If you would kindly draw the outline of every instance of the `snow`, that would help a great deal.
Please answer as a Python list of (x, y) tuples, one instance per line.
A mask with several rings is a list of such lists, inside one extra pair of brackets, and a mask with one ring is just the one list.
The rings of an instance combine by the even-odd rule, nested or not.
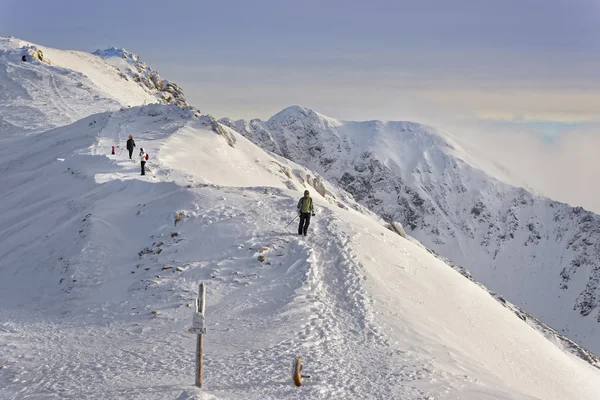
[(136, 82), (150, 94), (154, 96), (162, 103), (174, 103), (184, 108), (190, 108), (186, 101), (183, 91), (178, 85), (172, 82), (162, 79), (159, 74), (140, 60), (139, 56), (124, 49), (112, 47), (104, 50), (97, 50), (93, 54), (99, 57), (109, 64), (117, 68), (121, 73), (121, 77), (126, 80), (131, 80)]
[[(52, 127), (60, 126), (71, 123), (95, 113), (148, 103), (156, 103), (157, 99), (136, 82), (125, 79), (120, 71), (100, 58), (89, 53), (75, 51), (59, 50), (34, 44), (13, 38), (0, 37), (0, 106), (0, 137), (26, 132), (31, 133), (45, 131)], [(23, 63), (20, 57), (29, 49), (37, 49), (42, 50), (46, 63), (33, 58)]]
[[(160, 160), (165, 166), (175, 171), (191, 174), (193, 181), (203, 184), (214, 184), (239, 187), (256, 186), (285, 187), (284, 181), (287, 177), (282, 174), (278, 176), (279, 164), (257, 147), (244, 138), (238, 141), (235, 148), (230, 147), (223, 138), (206, 128), (196, 128), (192, 126), (168, 139), (161, 148)], [(199, 135), (199, 131), (206, 134)]]
[(596, 354), (600, 354), (600, 249), (597, 244), (600, 239), (600, 216), (586, 211), (531, 194), (518, 185), (518, 179), (505, 174), (505, 170), (448, 133), (421, 124), (404, 121), (338, 121), (302, 107), (294, 106), (282, 111), (268, 120), (234, 121), (225, 119), (221, 121), (263, 148), (306, 166), (351, 193), (358, 202), (389, 222), (400, 221), (409, 234), (437, 253), (471, 272), (474, 278), (519, 307)]
[(104, 50), (98, 50), (95, 52), (93, 54), (103, 59), (110, 64), (116, 67), (120, 70), (129, 74), (138, 73), (135, 62), (139, 62), (139, 58), (137, 55), (129, 53), (126, 49), (119, 49), (112, 47)]
[[(502, 307), (477, 285), (470, 284), (440, 261), (434, 262), (425, 250), (409, 242), (402, 241), (403, 249), (390, 253), (391, 246), (379, 237), (377, 231), (358, 232), (354, 242), (359, 259), (367, 273), (367, 281), (374, 296), (374, 311), (381, 316), (382, 329), (389, 332), (389, 340), (406, 349), (414, 348), (411, 338), (415, 338), (433, 359), (433, 369), (445, 372), (451, 377), (447, 395), (459, 398), (513, 398), (510, 392), (514, 390), (532, 398), (570, 398), (585, 397), (585, 391), (593, 392), (596, 383), (590, 383), (596, 379), (594, 371), (584, 376), (576, 372), (580, 360), (568, 355), (565, 365), (555, 362), (565, 355), (558, 347), (550, 348), (548, 342), (539, 340), (541, 335), (532, 329), (521, 329), (523, 323), (506, 309)], [(588, 388), (581, 394), (562, 388), (560, 392), (548, 393), (547, 389), (556, 383), (553, 376), (556, 372), (578, 382)], [(547, 363), (535, 361), (536, 353), (546, 359)], [(514, 388), (507, 392), (504, 385)], [(482, 392), (482, 382), (487, 389)], [(398, 241), (395, 236), (391, 242)]]
[[(223, 127), (233, 145), (202, 115), (170, 105), (157, 104), (92, 115), (73, 124), (32, 135), (13, 138), (0, 148), (1, 187), (0, 210), (0, 366), (0, 398), (129, 399), (329, 399), (333, 398), (414, 399), (596, 399), (600, 389), (600, 370), (556, 346), (475, 284), (432, 255), (413, 239), (407, 240), (387, 229), (382, 221), (347, 198), (342, 190), (321, 179), (323, 197), (313, 185), (319, 176), (304, 167), (261, 150), (238, 133)], [(204, 389), (193, 387), (195, 336), (187, 332), (192, 323), (192, 306), (200, 281), (207, 283)], [(311, 190), (317, 212), (306, 238), (294, 235), (295, 223), (283, 229), (295, 215), (296, 202), (306, 186)], [(142, 146), (150, 155), (148, 176), (139, 176), (139, 164), (129, 160), (123, 145), (130, 132), (135, 136), (137, 153)], [(291, 381), (291, 364), (297, 354), (303, 356), (309, 379), (298, 389)], [(117, 155), (110, 155), (110, 146), (117, 145)]]
[(48, 48), (43, 48), (44, 52), (55, 66), (82, 73), (102, 92), (111, 96), (117, 100), (121, 105), (130, 106), (146, 103), (155, 103), (156, 99), (144, 92), (138, 83), (125, 81), (114, 68), (91, 54), (83, 52), (57, 50)]
[[(406, 160), (418, 159), (422, 156), (422, 152), (432, 147), (438, 147), (455, 157), (465, 162), (475, 169), (481, 170), (488, 175), (511, 185), (527, 187), (525, 182), (502, 166), (483, 156), (461, 137), (435, 127), (407, 121), (343, 121), (329, 117), (307, 108), (295, 105), (288, 107), (271, 117), (266, 124), (272, 126), (291, 126), (299, 129), (302, 125), (327, 130), (329, 134), (333, 134), (342, 139), (348, 138), (362, 151), (371, 151), (381, 154), (393, 161), (398, 165), (415, 164), (416, 160), (412, 162)], [(415, 152), (416, 148), (407, 149), (404, 145), (408, 138), (421, 152)]]

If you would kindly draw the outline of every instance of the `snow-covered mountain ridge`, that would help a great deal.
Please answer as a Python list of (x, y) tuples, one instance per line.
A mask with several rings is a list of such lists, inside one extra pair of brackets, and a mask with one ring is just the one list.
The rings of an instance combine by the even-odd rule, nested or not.
[(161, 103), (174, 103), (181, 107), (188, 108), (190, 107), (186, 101), (183, 91), (180, 86), (167, 80), (162, 79), (158, 73), (140, 60), (139, 56), (124, 49), (112, 47), (104, 50), (96, 50), (92, 54), (96, 55), (120, 70), (124, 79), (131, 79), (138, 83), (150, 93), (156, 96)]
[[(0, 139), (10, 134), (33, 133), (68, 124), (95, 113), (116, 110), (125, 107), (159, 102), (177, 104), (188, 109), (182, 90), (176, 84), (164, 80), (154, 71), (141, 62), (138, 57), (124, 50), (111, 49), (95, 54), (78, 51), (60, 50), (38, 45), (15, 38), (0, 36)], [(26, 61), (21, 60), (24, 55)]]
[[(242, 135), (193, 109), (172, 104), (134, 105), (151, 94), (94, 55), (29, 48), (34, 60), (13, 60), (15, 52), (4, 53), (8, 80), (15, 90), (7, 92), (5, 105), (22, 112), (24, 126), (36, 116), (50, 130), (24, 135), (14, 126), (5, 132), (0, 149), (0, 313), (0, 398), (143, 399), (353, 399), (592, 399), (600, 392), (598, 360), (469, 278), (463, 267), (454, 269), (412, 237), (403, 238), (398, 224), (391, 226), (354, 201), (353, 196), (318, 173), (278, 155), (265, 152)], [(199, 281), (208, 284), (203, 390), (192, 387), (195, 337), (187, 331)], [(307, 238), (296, 236), (295, 206), (304, 189), (310, 189), (317, 209)], [(52, 127), (52, 101), (62, 100), (63, 106), (79, 106), (70, 117), (97, 109), (101, 111), (65, 126)], [(311, 377), (300, 389), (291, 384), (289, 365), (300, 354)], [(37, 87), (45, 91), (48, 102), (18, 103)], [(86, 104), (90, 97), (64, 96), (81, 88), (108, 102)], [(141, 176), (137, 152), (142, 147), (150, 155), (145, 176)], [(137, 145), (132, 162), (123, 146), (132, 132)], [(86, 69), (85, 73), (54, 64), (54, 59)], [(55, 92), (47, 91), (52, 80), (62, 83)], [(1, 108), (0, 118), (14, 116)]]
[(364, 122), (339, 121), (295, 105), (267, 120), (233, 121), (223, 118), (222, 123), (236, 130), (265, 149), (307, 166), (354, 195), (355, 199), (385, 219), (400, 221), (411, 235), (436, 252), (471, 271), (475, 279), (596, 353), (600, 353), (600, 217), (589, 211), (533, 195), (523, 188), (507, 184), (506, 176), (458, 144), (451, 138), (426, 126), (409, 122), (368, 121)]
[[(15, 139), (0, 148), (0, 182), (6, 193), (1, 198), (0, 233), (0, 365), (0, 397), (10, 399), (40, 396), (68, 398), (187, 399), (373, 398), (378, 399), (593, 399), (600, 389), (599, 371), (548, 340), (478, 286), (429, 253), (424, 247), (392, 232), (373, 216), (339, 200), (337, 189), (321, 179), (318, 187), (325, 187), (325, 197), (311, 188), (317, 211), (307, 239), (285, 231), (302, 191), (318, 176), (293, 162), (269, 155), (229, 128), (214, 129), (214, 120), (175, 106), (157, 104), (92, 115), (71, 125)], [(202, 390), (192, 388), (195, 337), (186, 332), (191, 320), (191, 307), (199, 281), (208, 282), (207, 311), (208, 333), (205, 339), (205, 384)], [(150, 154), (147, 176), (139, 176), (139, 164), (129, 161), (121, 145), (130, 131), (136, 132), (136, 143)], [(291, 383), (288, 364), (300, 353), (312, 377), (300, 390)], [(117, 145), (117, 154), (110, 155), (111, 145)]]

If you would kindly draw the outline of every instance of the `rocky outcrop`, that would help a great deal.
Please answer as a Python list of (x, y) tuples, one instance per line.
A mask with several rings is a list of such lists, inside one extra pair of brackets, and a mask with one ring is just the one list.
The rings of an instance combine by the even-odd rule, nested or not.
[(144, 63), (140, 59), (137, 55), (126, 50), (113, 47), (105, 50), (98, 50), (92, 53), (108, 62), (121, 71), (120, 76), (126, 80), (132, 80), (138, 83), (150, 93), (156, 96), (159, 102), (166, 104), (175, 104), (183, 108), (190, 108), (185, 98), (183, 91), (180, 86), (170, 81), (161, 78), (159, 74)]
[(211, 129), (212, 131), (221, 136), (225, 139), (229, 146), (235, 148), (235, 137), (231, 134), (212, 116), (207, 114), (208, 115), (199, 115), (199, 119), (206, 127)]
[(407, 235), (401, 223), (397, 221), (394, 221), (388, 224), (389, 229), (402, 237), (406, 239), (407, 237)]
[(30, 61), (35, 60), (46, 63), (47, 64), (51, 64), (50, 60), (44, 57), (43, 51), (35, 46), (25, 46), (21, 48), (22, 52), (22, 54), (25, 58), (25, 61)]

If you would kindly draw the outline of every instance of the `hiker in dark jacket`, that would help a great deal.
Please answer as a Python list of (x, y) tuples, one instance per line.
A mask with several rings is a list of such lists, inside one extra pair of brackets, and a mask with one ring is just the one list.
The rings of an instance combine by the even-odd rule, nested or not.
[(132, 134), (130, 134), (128, 139), (127, 141), (127, 145), (126, 145), (129, 152), (129, 158), (131, 161), (132, 157), (133, 151), (136, 146), (134, 141), (133, 138)]
[(298, 234), (306, 236), (308, 227), (310, 223), (311, 213), (314, 217), (314, 212), (312, 200), (308, 190), (305, 190), (304, 195), (299, 201), (297, 207), (300, 214), (300, 221), (298, 230)]

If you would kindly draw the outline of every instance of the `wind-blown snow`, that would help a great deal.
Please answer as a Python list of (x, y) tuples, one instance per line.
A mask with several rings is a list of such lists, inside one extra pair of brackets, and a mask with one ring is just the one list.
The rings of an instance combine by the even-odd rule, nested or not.
[[(184, 104), (185, 100), (180, 88), (171, 82), (164, 81), (154, 72), (141, 63), (145, 69), (131, 78), (113, 65), (96, 55), (78, 51), (59, 50), (37, 45), (14, 38), (0, 37), (0, 140), (11, 134), (42, 132), (54, 127), (69, 124), (95, 113), (119, 109), (123, 107), (154, 103), (175, 101)], [(43, 55), (42, 61), (37, 57), (39, 50)], [(20, 60), (23, 55), (27, 55), (27, 61)], [(133, 79), (139, 75), (145, 79)]]
[[(269, 155), (232, 130), (220, 131), (209, 118), (171, 105), (153, 105), (94, 115), (65, 127), (15, 139), (0, 148), (0, 184), (4, 189), (0, 204), (0, 288), (0, 398), (175, 399), (209, 398), (244, 399), (329, 399), (334, 398), (419, 399), (595, 399), (600, 391), (600, 370), (554, 345), (486, 292), (411, 240), (403, 239), (329, 183), (303, 166)], [(208, 283), (203, 390), (193, 388), (195, 336), (187, 332), (198, 283)], [(295, 215), (295, 204), (306, 186), (311, 190), (316, 210), (307, 239), (294, 234), (295, 226), (283, 228)], [(137, 147), (149, 152), (149, 175), (139, 176), (139, 164), (128, 160), (123, 145), (128, 134), (134, 132)], [(300, 389), (291, 383), (291, 363), (296, 355), (302, 355), (310, 377)], [(109, 155), (112, 144), (117, 145), (117, 155)]]

